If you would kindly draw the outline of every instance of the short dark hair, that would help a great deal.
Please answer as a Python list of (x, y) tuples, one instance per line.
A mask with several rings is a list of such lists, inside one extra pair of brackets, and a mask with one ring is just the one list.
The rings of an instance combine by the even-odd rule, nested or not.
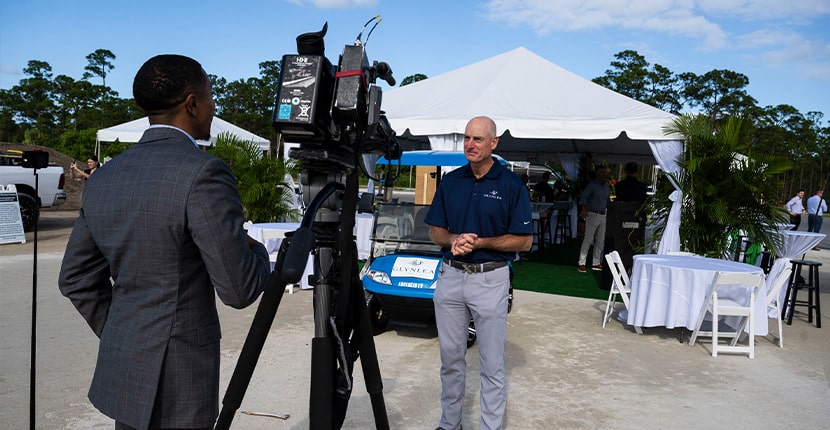
[(90, 155), (88, 158), (88, 160), (93, 160), (91, 161), (97, 162), (99, 161), (98, 157), (95, 155)]
[(626, 173), (636, 173), (638, 169), (638, 167), (637, 163), (633, 162), (630, 162), (626, 163), (625, 168)]
[(193, 59), (185, 56), (173, 54), (162, 54), (151, 58), (145, 62), (135, 75), (133, 86), (133, 96), (137, 105), (143, 109), (148, 115), (162, 114), (185, 100), (188, 94), (197, 90), (205, 83), (206, 77), (200, 63)]

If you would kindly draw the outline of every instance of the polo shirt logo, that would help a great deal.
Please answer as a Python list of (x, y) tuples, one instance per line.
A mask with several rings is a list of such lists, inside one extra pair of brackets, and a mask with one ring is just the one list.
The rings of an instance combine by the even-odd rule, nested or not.
[(493, 191), (483, 195), (483, 197), (498, 200), (502, 200), (502, 198), (499, 194), (497, 190), (493, 190)]

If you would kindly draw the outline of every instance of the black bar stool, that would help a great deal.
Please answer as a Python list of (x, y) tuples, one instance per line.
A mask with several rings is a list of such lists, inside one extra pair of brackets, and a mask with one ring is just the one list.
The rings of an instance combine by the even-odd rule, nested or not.
[(564, 208), (557, 211), (553, 242), (562, 244), (566, 242), (566, 238), (570, 238), (572, 233), (571, 228), (570, 212), (568, 208)]
[(550, 226), (550, 221), (552, 210), (549, 208), (539, 212), (539, 216), (538, 220), (534, 220), (534, 233), (539, 252), (543, 252), (545, 244), (549, 244), (552, 242)]
[[(813, 319), (813, 311), (815, 308), (816, 318), (816, 327), (821, 328), (820, 302), (819, 279), (819, 268), (822, 264), (821, 262), (808, 260), (791, 260), (793, 270), (787, 288), (785, 299), (785, 305), (782, 311), (782, 319), (787, 318), (787, 325), (791, 325), (795, 306), (807, 306), (808, 323), (812, 323)], [(806, 289), (808, 295), (807, 300), (797, 300), (797, 292), (802, 289)], [(808, 267), (808, 275), (805, 281), (801, 275), (801, 270), (804, 266)]]

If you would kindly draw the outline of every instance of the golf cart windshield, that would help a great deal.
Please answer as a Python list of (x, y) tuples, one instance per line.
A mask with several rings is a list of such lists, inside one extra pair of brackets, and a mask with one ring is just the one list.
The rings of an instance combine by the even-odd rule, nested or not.
[(440, 248), (429, 239), (429, 226), (424, 221), (430, 206), (408, 203), (378, 203), (375, 209), (375, 216), (372, 239), (373, 243), (373, 256), (378, 257), (391, 254), (405, 253), (412, 255), (423, 255), (436, 256), (440, 255)]

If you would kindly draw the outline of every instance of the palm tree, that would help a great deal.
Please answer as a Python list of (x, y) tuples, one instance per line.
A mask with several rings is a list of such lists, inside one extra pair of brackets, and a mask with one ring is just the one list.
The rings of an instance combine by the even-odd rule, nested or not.
[(296, 167), (292, 162), (269, 157), (264, 157), (259, 146), (253, 142), (242, 140), (229, 133), (222, 133), (217, 138), (215, 146), (209, 151), (226, 162), (231, 166), (237, 180), (237, 184), (242, 201), (245, 219), (256, 223), (282, 221), (297, 221), (301, 215), (298, 210), (293, 209), (295, 198), (294, 191), (285, 181), (285, 175), (290, 173), (293, 177), (296, 172)]
[[(769, 154), (752, 150), (752, 128), (740, 118), (731, 117), (719, 123), (704, 115), (687, 114), (678, 118), (664, 130), (668, 134), (675, 133), (683, 135), (685, 142), (684, 153), (678, 163), (682, 169), (676, 174), (668, 174), (679, 185), (683, 195), (680, 230), (681, 248), (698, 254), (719, 258), (728, 257), (733, 250), (729, 248), (739, 233), (752, 243), (764, 246), (775, 256), (781, 244), (781, 236), (777, 234), (776, 224), (787, 224), (786, 211), (776, 202), (783, 184), (774, 176), (792, 167), (788, 164)], [(668, 195), (674, 190), (664, 177), (657, 193), (648, 201), (647, 210), (658, 220), (667, 216), (671, 205)], [(658, 226), (657, 237), (661, 235), (663, 226)]]

